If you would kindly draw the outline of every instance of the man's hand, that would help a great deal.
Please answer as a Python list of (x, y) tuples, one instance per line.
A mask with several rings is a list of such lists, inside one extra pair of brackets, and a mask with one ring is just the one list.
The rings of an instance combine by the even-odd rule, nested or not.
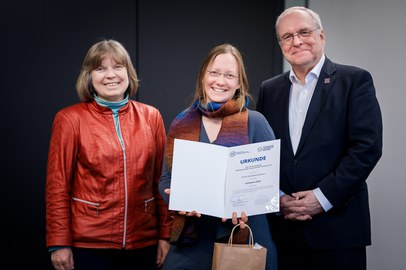
[(312, 190), (303, 191), (294, 193), (293, 192), (292, 196), (286, 194), (282, 196), (280, 201), (281, 207), (281, 211), (286, 219), (302, 221), (310, 220), (314, 216), (324, 211), (322, 207), (318, 201)]

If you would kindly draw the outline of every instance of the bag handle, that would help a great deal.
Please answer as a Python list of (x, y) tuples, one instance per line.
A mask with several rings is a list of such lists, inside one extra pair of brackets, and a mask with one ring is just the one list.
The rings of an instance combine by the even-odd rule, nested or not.
[[(250, 232), (249, 241), (248, 245), (253, 246), (254, 246), (253, 234), (251, 229), (246, 223), (245, 226), (246, 227), (248, 228)], [(236, 228), (241, 225), (239, 224), (238, 224), (234, 226), (231, 232), (231, 234), (229, 238), (228, 245), (232, 247), (233, 235), (235, 228)]]

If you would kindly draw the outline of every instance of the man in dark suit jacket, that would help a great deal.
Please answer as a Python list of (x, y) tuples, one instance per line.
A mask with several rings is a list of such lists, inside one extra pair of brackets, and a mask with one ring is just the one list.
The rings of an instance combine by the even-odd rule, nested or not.
[(278, 262), (280, 270), (289, 269), (366, 269), (366, 246), (371, 245), (371, 232), (367, 185), (365, 181), (382, 155), (382, 118), (372, 78), (369, 72), (360, 68), (333, 63), (324, 54), (325, 37), (319, 16), (311, 10), (303, 7), (294, 7), (286, 10), (277, 18), (276, 30), (282, 53), (291, 66), (290, 71), (265, 81), (261, 85), (257, 106), (257, 110), (265, 115), (273, 129), (277, 138), (281, 139), (280, 187), (281, 191), (279, 214), (270, 215), (271, 226), (278, 250)]

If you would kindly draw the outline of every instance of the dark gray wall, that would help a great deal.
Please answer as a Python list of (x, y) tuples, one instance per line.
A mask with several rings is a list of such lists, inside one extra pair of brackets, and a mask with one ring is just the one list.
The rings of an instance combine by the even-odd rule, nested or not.
[(338, 62), (359, 66), (370, 71), (373, 77), (382, 112), (384, 132), (383, 154), (381, 159), (367, 180), (369, 186), (372, 230), (372, 244), (367, 250), (368, 270), (380, 270), (384, 269), (397, 270), (406, 269), (406, 232), (406, 217), (405, 212), (406, 198), (404, 194), (406, 187), (406, 163), (405, 159), (406, 145), (405, 141), (406, 127), (405, 123), (406, 109), (405, 102), (406, 98), (405, 73), (405, 67), (406, 57), (404, 52), (406, 41), (405, 31), (406, 21), (406, 0), (345, 0), (337, 1), (309, 0), (310, 7), (320, 14), (326, 36), (326, 53), (332, 59)]
[(274, 26), (276, 16), (283, 7), (283, 1), (267, 1), (247, 2), (223, 1), (139, 1), (139, 40), (138, 73), (141, 80), (139, 95), (140, 100), (153, 105), (160, 109), (167, 127), (177, 113), (184, 109), (190, 102), (193, 95), (200, 65), (206, 55), (213, 46), (226, 42), (238, 47), (243, 55), (251, 87), (251, 94), (256, 98), (260, 82), (269, 76), (280, 73), (282, 69), (282, 57), (275, 37)]
[(75, 84), (84, 55), (92, 44), (102, 38), (113, 38), (122, 42), (130, 52), (141, 79), (141, 85), (138, 97), (140, 101), (156, 106), (161, 112), (167, 127), (176, 114), (185, 107), (194, 90), (196, 76), (203, 57), (215, 45), (228, 41), (237, 46), (243, 53), (254, 98), (261, 81), (281, 71), (281, 55), (277, 46), (273, 27), (275, 18), (282, 8), (284, 1), (272, 1), (268, 4), (248, 2), (243, 5), (234, 1), (180, 1), (118, 0), (114, 1), (100, 0), (61, 0), (57, 1), (45, 0), (7, 0), (0, 3), (1, 50), (2, 98), (3, 103), (0, 107), (2, 118), (0, 158), (2, 181), (0, 210), (3, 247), (6, 251), (2, 254), (3, 264), (15, 264), (15, 269), (47, 269), (49, 265), (49, 255), (45, 248), (45, 211), (44, 194), (48, 146), (53, 118), (56, 112), (63, 107), (78, 102), (75, 90)]
[(3, 251), (1, 257), (4, 265), (11, 264), (10, 269), (48, 269), (50, 259), (45, 247), (45, 211), (44, 194), (47, 154), (52, 122), (55, 112), (65, 106), (78, 102), (75, 90), (75, 84), (83, 58), (90, 45), (102, 37), (115, 38), (126, 44), (130, 52), (135, 56), (136, 11), (134, 1), (128, 0), (109, 1), (105, 0), (92, 1), (66, 0), (53, 1), (49, 0), (20, 0), (14, 1), (9, 0), (0, 2), (1, 52), (1, 69), (3, 76), (1, 90), (2, 96), (1, 117), (1, 184), (0, 192), (1, 200), (1, 226)]

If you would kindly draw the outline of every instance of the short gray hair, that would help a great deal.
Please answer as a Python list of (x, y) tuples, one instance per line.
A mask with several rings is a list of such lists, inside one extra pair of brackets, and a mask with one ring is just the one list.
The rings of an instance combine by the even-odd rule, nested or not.
[(279, 37), (278, 28), (281, 17), (282, 18), (286, 15), (291, 14), (297, 12), (304, 12), (308, 14), (313, 20), (316, 27), (317, 27), (321, 30), (323, 30), (323, 29), (320, 17), (317, 13), (310, 9), (302, 6), (293, 6), (295, 7), (291, 7), (283, 11), (278, 17), (275, 24), (276, 34), (279, 39)]

